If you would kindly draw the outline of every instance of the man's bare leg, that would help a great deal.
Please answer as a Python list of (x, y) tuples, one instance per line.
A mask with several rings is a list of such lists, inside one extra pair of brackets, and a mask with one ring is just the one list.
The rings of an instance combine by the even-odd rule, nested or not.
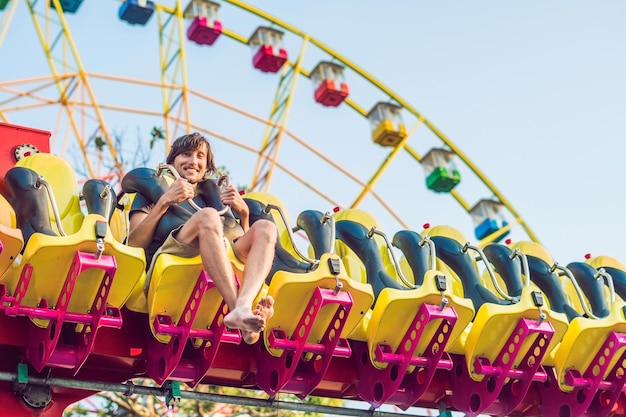
[(234, 273), (227, 254), (223, 238), (223, 227), (218, 214), (214, 209), (203, 209), (194, 214), (190, 220), (181, 228), (176, 237), (180, 242), (199, 247), (203, 266), (213, 281), (231, 311), (224, 317), (224, 324), (228, 327), (247, 331), (260, 332), (265, 324), (264, 319), (252, 312), (251, 307), (253, 298), (249, 300), (243, 299), (238, 296), (238, 292), (234, 278)]
[[(237, 327), (243, 330), (254, 333), (258, 333), (264, 329), (266, 319), (263, 316), (265, 312), (261, 315), (252, 311), (251, 307), (253, 302), (260, 290), (266, 277), (270, 270), (274, 255), (274, 249), (277, 237), (275, 225), (268, 221), (263, 220), (257, 222), (242, 236), (233, 244), (237, 252), (246, 257), (242, 283), (237, 296), (234, 309), (224, 317), (224, 323), (230, 327), (229, 323), (242, 322), (246, 327)], [(273, 298), (270, 306), (273, 315)], [(266, 310), (264, 301), (262, 308)]]

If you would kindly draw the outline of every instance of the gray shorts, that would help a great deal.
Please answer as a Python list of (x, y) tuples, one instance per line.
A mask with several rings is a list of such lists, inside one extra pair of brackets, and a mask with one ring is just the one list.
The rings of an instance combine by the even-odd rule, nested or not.
[[(155, 253), (152, 259), (150, 267), (147, 273), (144, 287), (144, 291), (147, 295), (154, 266), (157, 259), (160, 254), (169, 254), (187, 258), (192, 258), (200, 254), (199, 248), (194, 247), (179, 241), (175, 236), (177, 233), (184, 225), (183, 224), (170, 232), (168, 236), (164, 242)], [(234, 244), (240, 236), (236, 236), (230, 243), (233, 251), (236, 258), (242, 262), (245, 262), (245, 257), (237, 251)]]

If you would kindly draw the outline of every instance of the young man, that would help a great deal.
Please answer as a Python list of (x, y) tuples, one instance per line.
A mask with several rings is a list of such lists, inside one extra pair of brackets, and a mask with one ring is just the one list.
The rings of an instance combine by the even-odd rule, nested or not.
[(148, 259), (153, 254), (152, 263), (160, 253), (169, 253), (186, 257), (201, 256), (203, 266), (215, 284), (229, 308), (229, 312), (223, 320), (227, 327), (240, 329), (245, 343), (256, 343), (260, 332), (265, 329), (266, 321), (273, 315), (273, 299), (269, 296), (261, 299), (253, 311), (251, 306), (270, 270), (274, 255), (277, 232), (274, 223), (262, 219), (249, 226), (249, 209), (233, 185), (228, 186), (220, 194), (220, 200), (238, 214), (243, 233), (231, 241), (234, 253), (241, 261), (245, 260), (245, 267), (240, 288), (236, 286), (233, 271), (224, 242), (224, 224), (215, 208), (207, 207), (195, 212), (187, 222), (171, 231), (164, 241), (156, 237), (160, 221), (170, 206), (194, 197), (197, 191), (198, 183), (208, 178), (216, 169), (211, 149), (207, 139), (197, 132), (177, 138), (173, 143), (166, 162), (174, 167), (182, 178), (175, 180), (157, 202), (151, 203), (138, 194), (131, 209), (128, 242), (130, 246), (144, 247)]

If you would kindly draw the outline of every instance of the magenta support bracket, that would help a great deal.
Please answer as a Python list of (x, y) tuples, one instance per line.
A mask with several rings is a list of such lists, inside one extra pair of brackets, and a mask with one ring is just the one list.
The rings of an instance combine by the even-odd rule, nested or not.
[[(282, 355), (275, 357), (266, 348), (264, 343), (259, 343), (258, 354), (258, 370), (256, 374), (256, 384), (273, 398), (282, 389), (303, 398), (310, 394), (321, 381), (328, 368), (333, 357), (349, 357), (352, 352), (350, 346), (346, 340), (339, 337), (342, 331), (353, 303), (352, 297), (348, 292), (342, 291), (337, 293), (333, 290), (317, 288), (313, 293), (291, 337), (287, 336), (283, 330), (277, 328), (265, 330), (271, 332), (268, 336), (269, 347), (275, 349), (283, 349)], [(319, 343), (308, 343), (307, 340), (319, 311), (325, 306), (336, 304), (336, 311)], [(297, 367), (298, 375), (294, 377)]]
[[(378, 344), (375, 349), (375, 358), (370, 358), (367, 342), (351, 341), (355, 354), (355, 363), (359, 380), (357, 387), (360, 398), (376, 408), (389, 400), (398, 390), (402, 383), (403, 389), (403, 394), (397, 405), (406, 410), (424, 394), (437, 369), (452, 369), (452, 363), (445, 349), (457, 320), (457, 315), (452, 307), (446, 307), (442, 309), (438, 306), (423, 303), (418, 310), (395, 351), (388, 344)], [(440, 322), (424, 352), (419, 355), (413, 355), (427, 325), (436, 320)], [(372, 364), (372, 359), (388, 365), (383, 369), (378, 369)], [(416, 367), (411, 373), (407, 374), (407, 370), (411, 366)]]
[(202, 298), (207, 291), (215, 286), (214, 282), (204, 270), (199, 275), (189, 298), (182, 312), (178, 323), (173, 323), (171, 316), (162, 314), (155, 317), (153, 325), (157, 334), (170, 336), (169, 342), (163, 343), (153, 337), (151, 331), (148, 336), (148, 351), (146, 369), (149, 376), (161, 385), (171, 376), (176, 377), (176, 369), (180, 362), (189, 339), (200, 339), (203, 343), (198, 347), (194, 347), (194, 371), (192, 375), (179, 376), (191, 381), (191, 385), (195, 386), (211, 366), (221, 342), (228, 343), (240, 343), (241, 337), (238, 331), (234, 332), (227, 331), (222, 322), (225, 306), (223, 300), (211, 325), (208, 329), (196, 329), (192, 326), (200, 306)]
[[(473, 367), (476, 373), (485, 377), (479, 382), (473, 380), (469, 373), (464, 356), (455, 356), (453, 372), (451, 379), (454, 393), (452, 397), (452, 403), (454, 407), (470, 416), (476, 416), (482, 413), (496, 413), (500, 415), (507, 415), (517, 407), (523, 400), (531, 384), (535, 381), (542, 382), (546, 380), (547, 376), (541, 365), (542, 360), (546, 353), (554, 333), (552, 325), (548, 321), (539, 322), (531, 319), (521, 318), (509, 336), (493, 363), (483, 357), (476, 357)], [(532, 333), (537, 335), (517, 367), (513, 366), (521, 352), (522, 345)]]
[[(110, 327), (119, 328), (123, 325), (119, 309), (105, 305), (107, 300), (117, 268), (114, 256), (102, 255), (98, 258), (93, 254), (76, 251), (58, 298), (54, 305), (50, 306), (48, 300), (42, 299), (36, 307), (26, 306), (21, 304), (29, 286), (34, 268), (29, 264), (24, 265), (14, 295), (9, 295), (4, 286), (0, 286), (0, 299), (1, 307), (7, 316), (26, 316), (32, 319), (49, 320), (48, 327), (42, 328), (30, 322), (29, 329), (29, 346), (26, 351), (26, 356), (38, 373), (46, 366), (61, 367), (73, 370), (75, 375), (86, 360), (93, 346), (99, 327)], [(88, 268), (97, 268), (105, 272), (96, 296), (88, 313), (77, 313), (67, 311), (73, 292), (77, 277)], [(59, 339), (64, 323), (73, 323), (83, 325), (74, 339), (77, 343), (69, 345), (59, 345)]]
[[(541, 410), (544, 415), (565, 415), (560, 413), (573, 417), (585, 415), (586, 416), (601, 417), (609, 415), (617, 401), (621, 399), (625, 388), (626, 380), (624, 376), (624, 364), (626, 360), (626, 350), (616, 362), (612, 360), (619, 350), (626, 347), (626, 334), (611, 332), (606, 339), (583, 374), (571, 369), (565, 375), (565, 383), (574, 388), (571, 392), (565, 393), (559, 388), (555, 372), (549, 373), (549, 383), (539, 386), (540, 393), (542, 400)], [(610, 363), (615, 364), (609, 372)]]

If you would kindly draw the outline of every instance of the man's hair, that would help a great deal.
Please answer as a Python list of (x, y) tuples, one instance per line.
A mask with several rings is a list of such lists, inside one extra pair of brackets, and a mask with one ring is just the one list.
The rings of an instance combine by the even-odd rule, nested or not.
[(166, 160), (166, 164), (173, 164), (175, 158), (180, 154), (189, 151), (194, 151), (200, 148), (204, 143), (207, 148), (207, 155), (206, 153), (207, 162), (206, 166), (207, 170), (206, 176), (212, 175), (216, 170), (213, 153), (210, 145), (207, 139), (201, 134), (196, 132), (179, 137), (175, 140), (172, 145)]

